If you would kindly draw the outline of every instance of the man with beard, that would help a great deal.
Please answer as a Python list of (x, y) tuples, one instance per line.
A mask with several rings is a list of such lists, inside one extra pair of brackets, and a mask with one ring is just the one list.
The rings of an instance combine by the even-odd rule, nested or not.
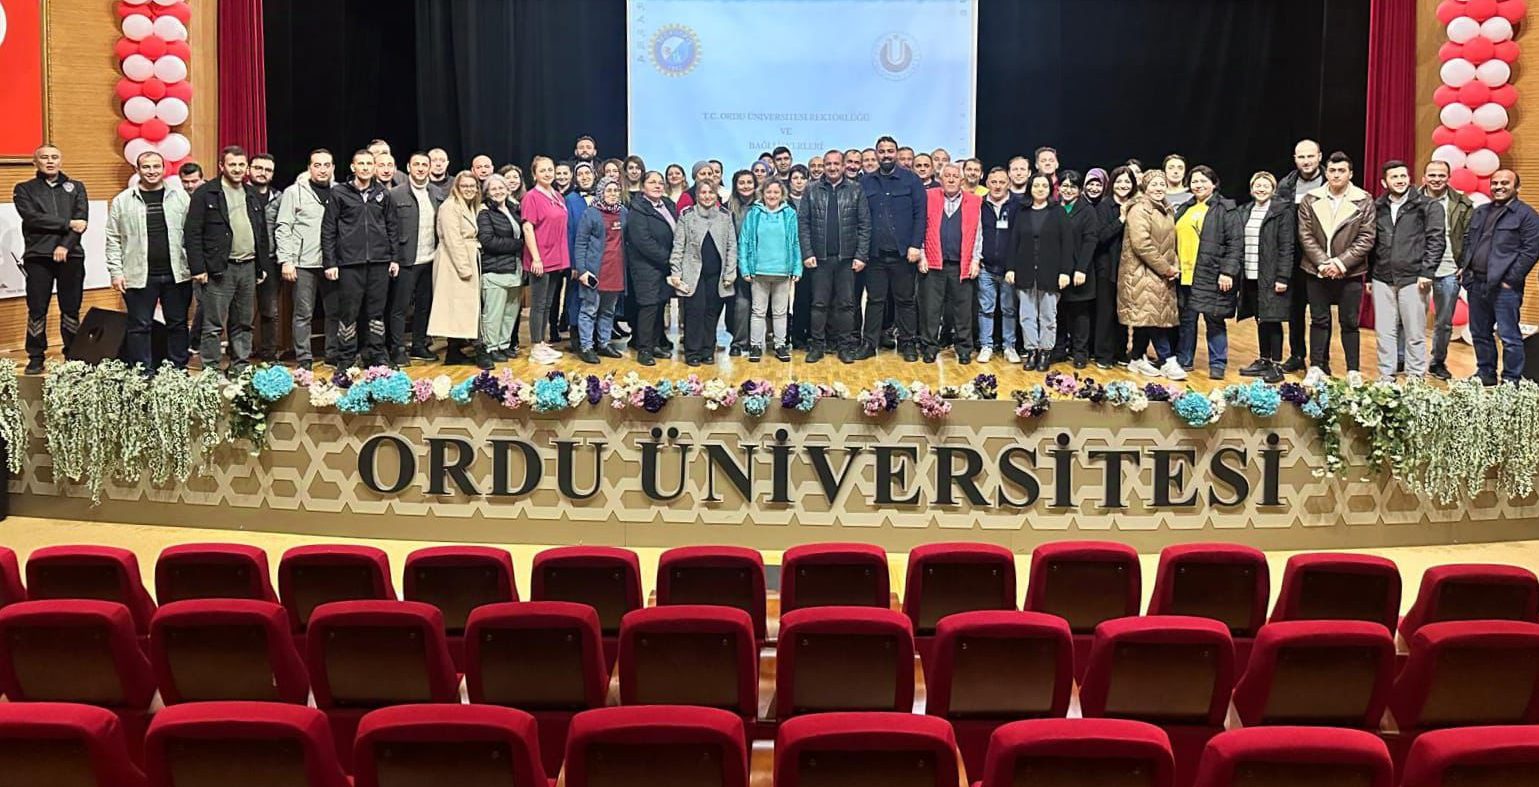
[(440, 202), (447, 199), (450, 187), (449, 160), (447, 152), (441, 148), (432, 148), (427, 154), (429, 161), (429, 189), (437, 193), (437, 198)]
[(1404, 161), (1392, 160), (1383, 165), (1381, 182), (1386, 191), (1376, 203), (1376, 242), (1370, 261), (1370, 288), (1375, 310), (1379, 372), (1382, 378), (1392, 379), (1396, 371), (1397, 347), (1403, 339), (1405, 346), (1405, 368), (1408, 375), (1420, 378), (1427, 370), (1425, 339), (1428, 295), (1446, 244), (1443, 208), (1412, 188), (1410, 170)]
[[(1295, 169), (1283, 177), (1278, 183), (1276, 198), (1297, 204), (1302, 202), (1306, 194), (1325, 185), (1325, 176), (1321, 169), (1321, 148), (1315, 140), (1303, 139), (1296, 144), (1293, 155)], [(1282, 368), (1284, 372), (1296, 372), (1306, 369), (1308, 324), (1306, 317), (1307, 299), (1304, 295), (1308, 278), (1301, 264), (1304, 252), (1302, 244), (1297, 249), (1299, 260), (1295, 261), (1292, 285), (1293, 293), (1289, 323), (1289, 355)]]
[(248, 177), (255, 189), (266, 218), (268, 233), (268, 248), (272, 253), (265, 259), (258, 261), (256, 299), (258, 336), (255, 357), (262, 361), (271, 362), (278, 360), (278, 327), (280, 288), (276, 262), (275, 230), (279, 207), (280, 191), (272, 187), (275, 170), (275, 160), (271, 154), (260, 153), (252, 157), (248, 169)]
[[(400, 266), (397, 275), (390, 281), (387, 296), (386, 350), (392, 364), (399, 367), (409, 364), (412, 358), (423, 360), (438, 360), (429, 347), (426, 334), (432, 298), (432, 269), (437, 248), (436, 215), (442, 201), (430, 187), (430, 162), (427, 153), (412, 153), (408, 161), (408, 184), (390, 189), (389, 199), (398, 219), (398, 251), (396, 258)], [(411, 317), (411, 347), (408, 352), (405, 339), (408, 315)]]
[(860, 357), (874, 357), (880, 345), (883, 319), (888, 299), (894, 302), (894, 323), (897, 328), (896, 344), (906, 362), (918, 362), (915, 297), (917, 268), (925, 235), (927, 206), (924, 186), (913, 172), (898, 166), (898, 147), (893, 137), (885, 136), (878, 140), (876, 147), (880, 170), (862, 179), (861, 185), (871, 213), (872, 240), (866, 284), (868, 298)]

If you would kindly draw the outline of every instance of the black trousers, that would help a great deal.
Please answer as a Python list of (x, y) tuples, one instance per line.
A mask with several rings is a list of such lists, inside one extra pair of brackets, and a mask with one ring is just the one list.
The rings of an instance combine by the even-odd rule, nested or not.
[(788, 323), (788, 330), (792, 344), (799, 347), (806, 346), (810, 336), (810, 330), (812, 306), (812, 287), (809, 281), (816, 269), (804, 269), (802, 278), (793, 284), (793, 293), (790, 317)]
[(1290, 304), (1290, 313), (1288, 323), (1288, 335), (1289, 357), (1303, 359), (1309, 357), (1306, 336), (1309, 331), (1309, 322), (1306, 318), (1306, 313), (1309, 303), (1306, 297), (1299, 297), (1307, 292), (1308, 282), (1316, 278), (1300, 272), (1296, 272), (1290, 285), (1290, 290), (1293, 294)]
[(568, 316), (565, 309), (566, 298), (564, 293), (569, 277), (564, 271), (563, 274), (552, 281), (549, 290), (550, 303), (548, 315), (549, 331), (550, 336), (559, 335), (559, 329), (568, 323)]
[(427, 347), (426, 332), (432, 295), (432, 263), (402, 266), (397, 276), (389, 282), (387, 301), (387, 318), (385, 344), (387, 353), (393, 358), (406, 353), (409, 347), (405, 337), (409, 321), (413, 347), (420, 349)]
[(889, 302), (893, 304), (892, 324), (896, 326), (898, 347), (903, 348), (914, 348), (917, 340), (917, 315), (915, 303), (917, 267), (900, 254), (883, 252), (875, 256), (866, 269), (866, 309), (863, 330), (863, 343), (873, 350), (878, 349)]
[[(714, 354), (716, 341), (716, 330), (723, 308), (724, 302), (716, 286), (697, 286), (696, 291), (690, 297), (680, 298), (684, 323), (683, 330), (683, 342), (685, 359), (697, 359), (704, 361)], [(702, 275), (701, 282), (707, 281)]]
[(857, 274), (852, 267), (853, 259), (819, 260), (815, 268), (805, 270), (802, 278), (797, 284), (797, 293), (808, 292), (808, 328), (807, 337), (809, 349), (815, 348), (824, 351), (853, 350), (859, 343), (856, 337), (857, 314), (855, 307)]
[[(389, 360), (385, 353), (386, 309), (390, 280), (388, 263), (371, 263), (341, 267), (338, 282), (338, 365), (345, 368), (359, 361), (367, 365), (385, 364)], [(360, 335), (361, 330), (366, 332), (366, 336)]]
[(1283, 324), (1279, 322), (1262, 322), (1258, 320), (1257, 329), (1261, 359), (1277, 362), (1282, 362), (1283, 332), (1284, 334)]
[(645, 353), (657, 354), (659, 343), (663, 335), (663, 311), (666, 301), (652, 304), (638, 304), (636, 321), (632, 324), (633, 334), (631, 346), (636, 348), (638, 354)]
[(959, 262), (946, 261), (939, 269), (933, 269), (919, 277), (922, 294), (923, 318), (921, 322), (921, 345), (926, 352), (935, 353), (941, 349), (941, 335), (946, 315), (951, 316), (953, 346), (958, 354), (972, 354), (974, 347), (971, 313), (968, 302), (976, 299), (973, 279), (961, 279), (961, 266)]
[(51, 256), (28, 256), (23, 259), (23, 268), (26, 278), (26, 296), (28, 316), (26, 331), (25, 348), (30, 359), (43, 360), (47, 349), (46, 326), (49, 305), (56, 286), (60, 313), (61, 346), (66, 354), (78, 330), (85, 274), (84, 259), (72, 257), (63, 262), (54, 262)]
[[(147, 274), (145, 287), (127, 289), (123, 296), (128, 317), (125, 343), (128, 363), (141, 365), (147, 372), (154, 372), (163, 360), (170, 360), (176, 368), (185, 369), (188, 362), (188, 311), (194, 285), (189, 281), (177, 283), (172, 274)], [(152, 337), (154, 315), (157, 304), (161, 307), (167, 331), (166, 357), (154, 357)]]
[(1308, 277), (1306, 290), (1310, 317), (1309, 341), (1311, 352), (1309, 358), (1311, 365), (1328, 368), (1332, 327), (1331, 306), (1336, 306), (1341, 329), (1341, 340), (1346, 372), (1359, 371), (1360, 343), (1359, 326), (1362, 304), (1363, 278), (1331, 279)]
[(275, 264), (271, 270), (267, 270), (265, 279), (256, 286), (256, 322), (258, 326), (258, 354), (260, 358), (274, 360), (278, 359), (280, 294), (282, 279)]
[(1077, 301), (1059, 301), (1058, 336), (1065, 337), (1064, 351), (1075, 360), (1088, 360), (1090, 355), (1091, 331), (1096, 309), (1096, 301), (1091, 300)]
[(1127, 328), (1121, 324), (1118, 316), (1117, 303), (1116, 276), (1096, 276), (1096, 297), (1094, 311), (1094, 357), (1096, 361), (1105, 364), (1113, 364), (1127, 359), (1129, 338)]

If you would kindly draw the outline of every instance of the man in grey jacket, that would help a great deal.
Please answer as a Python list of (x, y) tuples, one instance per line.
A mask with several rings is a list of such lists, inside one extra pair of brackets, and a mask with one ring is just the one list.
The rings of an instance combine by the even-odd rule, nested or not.
[[(127, 360), (149, 376), (165, 361), (169, 359), (176, 368), (185, 369), (188, 362), (188, 312), (192, 295), (191, 276), (183, 243), (183, 232), (190, 201), (186, 191), (165, 188), (165, 161), (158, 152), (143, 152), (137, 159), (138, 184), (119, 193), (110, 203), (106, 229), (105, 257), (112, 285), (123, 297), (129, 318), (125, 340)], [(161, 308), (167, 329), (166, 357), (156, 359), (152, 354), (151, 332), (157, 304)]]
[(334, 170), (333, 156), (327, 149), (318, 149), (310, 153), (307, 172), (285, 191), (280, 199), (275, 232), (277, 255), (282, 277), (293, 285), (292, 334), (297, 363), (308, 370), (314, 364), (311, 349), (313, 315), (319, 300), (324, 310), (325, 350), (328, 362), (335, 361), (337, 329), (335, 302), (336, 284), (324, 277), (320, 233), (326, 205), (329, 200)]
[[(399, 247), (400, 272), (390, 282), (387, 300), (386, 348), (394, 366), (409, 365), (412, 358), (437, 362), (438, 358), (430, 349), (426, 333), (432, 297), (432, 270), (436, 249), (436, 213), (444, 199), (432, 185), (430, 175), (430, 159), (426, 153), (416, 152), (409, 157), (407, 169), (408, 183), (390, 189), (389, 198), (396, 213), (400, 230)], [(412, 346), (408, 355), (405, 337), (408, 315), (411, 319)]]

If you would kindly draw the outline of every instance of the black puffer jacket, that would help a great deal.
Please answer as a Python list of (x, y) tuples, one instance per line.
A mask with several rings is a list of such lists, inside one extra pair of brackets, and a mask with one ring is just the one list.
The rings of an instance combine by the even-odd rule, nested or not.
[[(1190, 306), (1195, 312), (1212, 317), (1233, 318), (1236, 312), (1243, 268), (1244, 237), (1241, 219), (1233, 201), (1216, 194), (1209, 198), (1209, 208), (1200, 233), (1197, 260), (1194, 268)], [(1233, 285), (1228, 292), (1219, 291), (1219, 274), (1229, 275), (1233, 280)], [(1195, 200), (1183, 204), (1175, 213), (1175, 219), (1178, 223), (1182, 216), (1196, 204)]]
[(871, 232), (870, 215), (864, 192), (858, 184), (848, 178), (844, 179), (836, 186), (830, 186), (825, 179), (819, 178), (809, 186), (797, 211), (800, 219), (799, 226), (801, 253), (803, 257), (824, 258), (826, 251), (828, 199), (837, 199), (837, 209), (840, 258), (868, 261)]
[[(1285, 322), (1290, 319), (1292, 298), (1305, 298), (1304, 292), (1294, 292), (1293, 277), (1297, 262), (1296, 239), (1296, 221), (1297, 211), (1293, 203), (1274, 196), (1268, 206), (1258, 237), (1258, 267), (1256, 317), (1258, 321), (1272, 323)], [(1240, 224), (1239, 246), (1243, 271), (1245, 242), (1244, 231), (1254, 203), (1242, 205), (1237, 211)], [(1276, 293), (1275, 285), (1279, 283), (1290, 285), (1284, 293)], [(1239, 314), (1242, 319), (1253, 315)]]
[(1120, 205), (1109, 195), (1096, 206), (1096, 210), (1099, 223), (1096, 231), (1097, 239), (1093, 270), (1096, 276), (1115, 283), (1117, 279), (1125, 231)]
[(14, 207), (21, 218), (25, 257), (51, 257), (57, 247), (64, 246), (70, 259), (83, 259), (84, 253), (80, 234), (70, 230), (69, 222), (73, 220), (89, 220), (89, 204), (84, 184), (71, 179), (61, 171), (51, 186), (40, 171), (34, 178), (17, 184), (13, 190)]
[(478, 240), (482, 249), (481, 272), (502, 274), (511, 273), (518, 274), (522, 272), (521, 252), (524, 246), (520, 215), (516, 205), (507, 204), (508, 214), (489, 203), (477, 214)]

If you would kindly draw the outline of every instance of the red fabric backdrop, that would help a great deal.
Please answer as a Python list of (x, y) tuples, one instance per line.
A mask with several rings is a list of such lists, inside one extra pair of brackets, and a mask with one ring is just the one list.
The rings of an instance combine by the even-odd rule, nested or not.
[(219, 52), (219, 110), (218, 137), (220, 147), (239, 144), (253, 154), (268, 150), (267, 136), (263, 17), (263, 0), (219, 0), (218, 26)]
[(1359, 182), (1372, 192), (1379, 192), (1380, 167), (1386, 160), (1401, 159), (1411, 163), (1414, 175), (1416, 167), (1412, 160), (1415, 151), (1416, 3), (1409, 0), (1371, 0), (1364, 160), (1357, 168)]

